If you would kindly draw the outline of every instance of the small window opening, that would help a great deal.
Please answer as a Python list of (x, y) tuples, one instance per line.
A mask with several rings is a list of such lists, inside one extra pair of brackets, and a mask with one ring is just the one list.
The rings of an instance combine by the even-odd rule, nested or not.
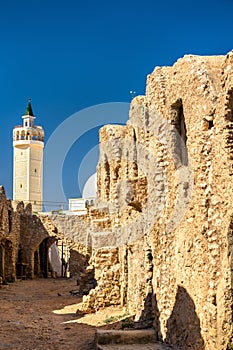
[(172, 107), (173, 120), (173, 124), (177, 130), (178, 134), (175, 135), (175, 152), (181, 164), (187, 166), (188, 164), (188, 160), (187, 141), (187, 134), (185, 120), (183, 108), (182, 101), (180, 98)]
[(208, 122), (208, 128), (209, 130), (214, 127), (214, 125), (213, 120), (209, 121)]
[(20, 184), (20, 188), (24, 187), (22, 185), (22, 184)]

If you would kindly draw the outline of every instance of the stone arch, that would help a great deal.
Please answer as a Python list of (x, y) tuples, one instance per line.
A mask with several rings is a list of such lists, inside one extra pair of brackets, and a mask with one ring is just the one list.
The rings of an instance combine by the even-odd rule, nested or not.
[(47, 237), (40, 241), (37, 245), (32, 251), (32, 277), (42, 277), (47, 278), (49, 275), (49, 249), (51, 245), (55, 242), (56, 238), (54, 237)]
[(44, 132), (42, 128), (41, 127), (37, 127), (38, 137), (37, 138), (38, 140), (43, 142), (44, 140)]
[(20, 138), (20, 134), (19, 130), (14, 130), (14, 140), (19, 140)]
[(23, 130), (21, 130), (20, 137), (21, 140), (25, 140), (25, 131)]
[(33, 140), (37, 140), (38, 136), (37, 130), (35, 129), (34, 128), (31, 136), (32, 141)]
[(31, 140), (31, 134), (30, 130), (27, 130), (26, 136), (26, 140)]

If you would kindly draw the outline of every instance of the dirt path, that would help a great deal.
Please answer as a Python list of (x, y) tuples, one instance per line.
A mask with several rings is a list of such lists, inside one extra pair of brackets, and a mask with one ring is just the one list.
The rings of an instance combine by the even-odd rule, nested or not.
[(83, 350), (94, 350), (94, 341), (95, 327), (81, 323), (73, 322), (77, 317), (75, 313), (76, 306), (69, 308), (74, 311), (68, 313), (57, 314), (52, 311), (62, 309), (66, 306), (78, 303), (81, 299), (73, 296), (68, 292), (75, 288), (75, 279), (38, 279), (33, 280), (20, 281), (3, 287), (0, 291), (0, 349), (25, 350)]

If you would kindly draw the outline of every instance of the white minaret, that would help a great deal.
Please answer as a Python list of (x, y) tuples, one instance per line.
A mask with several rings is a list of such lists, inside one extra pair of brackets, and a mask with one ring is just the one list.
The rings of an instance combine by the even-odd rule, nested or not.
[(31, 103), (29, 98), (27, 108), (24, 116), (22, 116), (23, 120), (23, 126), (15, 126), (13, 132), (14, 163), (13, 169), (13, 201), (24, 201), (24, 203), (31, 203), (33, 212), (38, 212), (42, 211), (42, 197), (43, 163), (44, 133), (42, 126), (35, 126), (34, 123), (35, 116), (33, 114)]

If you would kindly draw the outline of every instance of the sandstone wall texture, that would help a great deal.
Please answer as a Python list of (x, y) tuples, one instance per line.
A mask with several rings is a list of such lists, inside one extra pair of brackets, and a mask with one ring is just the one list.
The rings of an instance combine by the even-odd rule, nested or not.
[(11, 203), (6, 197), (4, 188), (0, 185), (0, 276), (4, 282), (4, 280), (14, 281), (16, 277), (16, 271), (17, 253), (19, 242), (20, 233), (19, 228), (20, 226), (18, 214), (14, 212)]
[(203, 57), (190, 55), (178, 60), (172, 67), (158, 67), (148, 76), (145, 96), (138, 96), (131, 102), (130, 117), (126, 126), (107, 125), (100, 130), (100, 157), (98, 167), (98, 197), (95, 207), (88, 213), (91, 226), (92, 263), (95, 268), (97, 287), (91, 291), (80, 306), (78, 311), (93, 310), (112, 304), (125, 306), (137, 321), (154, 323), (159, 339), (186, 349), (228, 350), (233, 348), (232, 338), (233, 324), (233, 264), (232, 260), (233, 248), (232, 196), (233, 154), (233, 51), (226, 56)]
[(18, 263), (22, 261), (27, 277), (46, 275), (48, 271), (47, 249), (55, 240), (62, 239), (73, 249), (71, 256), (73, 273), (78, 273), (79, 290), (87, 293), (77, 311), (81, 313), (92, 312), (106, 306), (121, 305), (133, 316), (138, 326), (154, 326), (158, 339), (182, 349), (204, 350), (233, 350), (233, 225), (232, 194), (233, 158), (233, 51), (226, 56), (203, 57), (190, 55), (178, 60), (172, 67), (158, 67), (148, 76), (145, 96), (137, 96), (131, 103), (129, 119), (126, 126), (106, 125), (100, 131), (100, 155), (97, 172), (98, 194), (95, 207), (89, 207), (87, 216), (33, 216), (30, 207), (19, 203), (14, 210), (5, 196), (4, 189), (0, 187), (0, 276), (4, 279), (15, 279)]

